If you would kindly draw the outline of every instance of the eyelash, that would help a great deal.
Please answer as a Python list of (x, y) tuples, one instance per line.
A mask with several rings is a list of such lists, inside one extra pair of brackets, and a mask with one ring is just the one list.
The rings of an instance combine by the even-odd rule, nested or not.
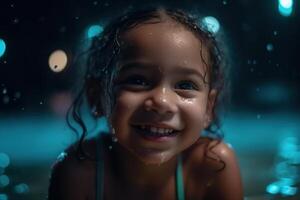
[(178, 87), (178, 85), (183, 83), (187, 84), (185, 83), (191, 84), (188, 86), (192, 86), (187, 89), (186, 88), (184, 89), (178, 89), (181, 90), (199, 90), (199, 88), (195, 83), (191, 81), (185, 80), (186, 81), (181, 81), (175, 85), (175, 90), (177, 85)]
[(129, 77), (123, 81), (124, 84), (133, 85), (139, 85), (145, 87), (145, 86), (149, 86), (149, 84), (146, 79), (142, 76), (138, 75), (134, 75), (134, 76)]

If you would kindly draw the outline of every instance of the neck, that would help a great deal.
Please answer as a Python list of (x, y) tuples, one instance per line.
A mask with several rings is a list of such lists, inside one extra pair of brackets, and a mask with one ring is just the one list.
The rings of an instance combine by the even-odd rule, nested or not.
[(177, 158), (175, 157), (163, 163), (159, 164), (147, 164), (138, 159), (138, 158), (126, 149), (117, 143), (114, 147), (112, 153), (113, 162), (116, 167), (114, 169), (118, 178), (123, 180), (125, 185), (132, 186), (142, 188), (161, 188), (162, 185), (166, 185), (170, 181), (171, 181), (174, 176), (176, 168), (177, 162)]

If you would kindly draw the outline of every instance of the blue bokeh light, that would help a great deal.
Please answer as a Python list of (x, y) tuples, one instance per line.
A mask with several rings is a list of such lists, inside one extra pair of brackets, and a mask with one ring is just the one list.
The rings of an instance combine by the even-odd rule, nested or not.
[(10, 181), (9, 177), (6, 175), (1, 175), (0, 178), (0, 188), (3, 187), (7, 187), (5, 186), (9, 185)]
[(276, 183), (272, 183), (270, 184), (266, 187), (266, 191), (271, 194), (278, 194), (280, 191), (280, 186)]
[(270, 105), (280, 105), (284, 102), (288, 102), (291, 98), (293, 93), (292, 89), (286, 85), (278, 82), (267, 82), (269, 83), (265, 83), (261, 84), (258, 88), (253, 88), (251, 95), (251, 98), (260, 103), (264, 103)]
[(10, 164), (10, 160), (8, 155), (4, 153), (0, 153), (0, 166), (1, 168), (5, 168)]
[(6, 44), (4, 40), (0, 38), (0, 56), (1, 58), (4, 54), (6, 50)]
[(103, 31), (103, 27), (99, 25), (93, 25), (89, 27), (87, 33), (88, 38), (92, 38), (98, 35)]
[(219, 31), (220, 27), (220, 23), (219, 22), (216, 18), (211, 16), (206, 16), (208, 17), (203, 18), (202, 23), (203, 23), (205, 28), (212, 33), (215, 34)]
[(30, 192), (29, 191), (29, 186), (27, 184), (23, 183), (22, 183), (20, 184), (19, 184), (14, 187), (14, 191), (19, 194), (22, 194)]
[(291, 15), (293, 10), (293, 0), (279, 0), (278, 5), (278, 10), (281, 15), (287, 17)]
[(5, 194), (0, 194), (0, 200), (8, 200), (8, 196)]

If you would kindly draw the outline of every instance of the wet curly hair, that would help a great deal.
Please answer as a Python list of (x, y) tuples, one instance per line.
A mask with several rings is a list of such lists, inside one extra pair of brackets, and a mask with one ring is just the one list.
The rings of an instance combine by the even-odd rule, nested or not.
[[(227, 88), (225, 83), (227, 68), (224, 52), (220, 47), (215, 35), (209, 31), (197, 16), (192, 16), (181, 10), (175, 9), (167, 9), (159, 7), (134, 11), (124, 14), (109, 23), (100, 35), (93, 38), (91, 46), (87, 53), (87, 63), (84, 76), (84, 84), (71, 106), (67, 115), (67, 121), (71, 129), (79, 134), (79, 138), (77, 152), (80, 158), (87, 157), (82, 145), (87, 133), (87, 128), (81, 116), (80, 109), (84, 103), (83, 99), (91, 97), (89, 102), (93, 115), (109, 117), (115, 103), (115, 99), (113, 89), (114, 85), (114, 81), (117, 76), (119, 71), (115, 64), (120, 53), (120, 41), (122, 34), (140, 24), (153, 23), (160, 23), (166, 16), (171, 20), (181, 25), (185, 28), (193, 33), (199, 40), (202, 46), (204, 45), (209, 51), (209, 59), (208, 64), (203, 57), (202, 47), (201, 52), (202, 59), (205, 64), (206, 70), (204, 78), (209, 75), (208, 83), (210, 89), (216, 89), (218, 93), (213, 111), (213, 119), (210, 125), (204, 130), (204, 134), (209, 137), (219, 141), (223, 140), (223, 135), (220, 122), (219, 113)], [(82, 129), (80, 134), (71, 123), (73, 119)], [(91, 87), (93, 82), (97, 82), (97, 87)]]

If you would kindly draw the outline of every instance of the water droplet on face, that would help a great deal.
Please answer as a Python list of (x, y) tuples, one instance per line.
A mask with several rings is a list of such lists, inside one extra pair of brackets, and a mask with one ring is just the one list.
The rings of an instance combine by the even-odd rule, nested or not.
[(166, 156), (165, 153), (161, 153), (160, 156), (160, 163), (158, 164), (162, 164), (165, 160)]
[(182, 97), (180, 97), (180, 100), (184, 102), (184, 103), (188, 103), (189, 104), (194, 103), (195, 99), (186, 98)]

